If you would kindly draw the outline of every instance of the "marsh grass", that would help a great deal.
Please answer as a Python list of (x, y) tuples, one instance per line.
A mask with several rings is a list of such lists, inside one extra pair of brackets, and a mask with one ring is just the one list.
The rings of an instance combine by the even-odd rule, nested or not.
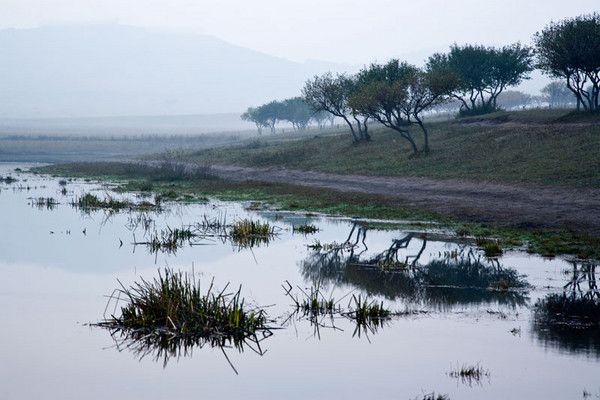
[(159, 202), (154, 204), (147, 201), (144, 201), (137, 203), (127, 200), (119, 200), (109, 195), (108, 195), (103, 199), (91, 193), (86, 193), (71, 202), (71, 206), (78, 208), (85, 211), (103, 209), (115, 212), (123, 210), (156, 210), (161, 208)]
[(472, 365), (465, 365), (452, 369), (447, 375), (453, 378), (458, 379), (463, 383), (470, 386), (474, 383), (479, 384), (483, 378), (489, 378), (490, 374), (488, 370), (484, 369), (480, 364), (476, 364)]
[(275, 235), (275, 228), (266, 222), (255, 221), (250, 219), (243, 219), (233, 223), (229, 230), (229, 235), (236, 246), (243, 248), (257, 246), (261, 244), (267, 244)]
[(434, 392), (423, 395), (422, 397), (417, 397), (413, 400), (450, 400), (449, 396), (444, 394), (445, 395), (439, 394), (435, 395), (437, 394)]
[(264, 309), (249, 307), (241, 294), (241, 286), (237, 291), (227, 292), (229, 284), (221, 291), (216, 290), (212, 281), (205, 292), (201, 291), (200, 282), (193, 273), (187, 273), (166, 268), (158, 273), (158, 277), (151, 280), (142, 279), (127, 288), (119, 282), (120, 288), (116, 289), (109, 298), (107, 309), (114, 303), (115, 311), (122, 300), (126, 303), (120, 307), (120, 315), (112, 314), (95, 325), (101, 327), (137, 335), (160, 341), (166, 337), (182, 339), (185, 343), (196, 344), (201, 341), (221, 344), (229, 342), (239, 346), (247, 339), (270, 330), (268, 317)]
[(489, 239), (485, 238), (477, 238), (476, 241), (477, 246), (481, 248), (484, 252), (485, 256), (491, 258), (497, 257), (503, 254), (503, 250), (498, 240)]
[(0, 182), (7, 184), (11, 184), (16, 182), (19, 180), (11, 176), (1, 177), (0, 175)]
[(38, 209), (42, 209), (53, 210), (59, 203), (57, 200), (51, 197), (39, 197), (37, 198), (32, 198), (31, 201), (31, 205), (37, 207)]
[(134, 244), (146, 244), (148, 247), (151, 253), (163, 252), (174, 253), (186, 243), (190, 243), (191, 239), (197, 236), (190, 229), (185, 227), (179, 228), (173, 228), (167, 227), (159, 232), (154, 232), (151, 236), (149, 242), (137, 243)]
[(385, 321), (390, 319), (393, 314), (390, 310), (384, 307), (383, 302), (379, 302), (366, 296), (358, 295), (359, 296), (353, 295), (348, 306), (350, 311), (348, 311), (345, 315), (356, 322), (357, 326), (377, 327), (382, 325)]
[(311, 318), (316, 318), (327, 314), (330, 315), (341, 312), (341, 308), (331, 295), (326, 295), (323, 291), (320, 283), (313, 284), (310, 288), (304, 289), (297, 287), (300, 293), (293, 293), (293, 287), (287, 280), (283, 286), (283, 288), (286, 296), (292, 300), (296, 311), (302, 313), (302, 315)]
[(293, 231), (294, 232), (301, 233), (305, 235), (312, 234), (318, 232), (319, 230), (315, 225), (309, 224), (304, 224), (300, 225), (294, 225), (292, 229)]

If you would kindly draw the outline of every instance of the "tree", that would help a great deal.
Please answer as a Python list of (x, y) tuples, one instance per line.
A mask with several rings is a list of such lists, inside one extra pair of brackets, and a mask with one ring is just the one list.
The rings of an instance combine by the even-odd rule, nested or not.
[(540, 90), (545, 100), (547, 101), (550, 108), (566, 107), (574, 105), (576, 101), (576, 98), (574, 94), (567, 86), (564, 82), (555, 81), (550, 83)]
[(317, 125), (320, 129), (324, 128), (327, 123), (329, 123), (332, 127), (333, 125), (335, 116), (325, 111), (319, 111), (317, 112), (313, 112), (312, 118), (317, 124)]
[[(354, 142), (365, 141), (371, 140), (367, 128), (367, 116), (361, 116), (356, 109), (352, 108), (349, 104), (349, 99), (356, 87), (356, 83), (350, 78), (343, 74), (334, 75), (329, 73), (320, 76), (316, 76), (312, 79), (306, 82), (302, 92), (304, 99), (315, 112), (325, 111), (336, 117), (342, 118), (349, 127)], [(351, 119), (357, 123), (356, 129)]]
[(501, 108), (511, 110), (509, 109), (523, 108), (532, 103), (532, 96), (526, 93), (520, 91), (512, 90), (508, 90), (503, 92), (499, 95), (497, 99), (497, 103)]
[(394, 59), (383, 65), (373, 64), (359, 72), (356, 79), (360, 87), (352, 94), (349, 105), (362, 114), (372, 118), (385, 126), (398, 132), (402, 138), (408, 141), (414, 154), (419, 154), (419, 149), (409, 129), (411, 125), (416, 124), (421, 128), (424, 136), (423, 152), (429, 152), (429, 138), (428, 131), (422, 119), (423, 112), (444, 100), (451, 87), (452, 80), (448, 75), (435, 73), (430, 70), (422, 70), (405, 62)]
[(294, 97), (283, 101), (281, 111), (280, 119), (290, 122), (293, 126), (295, 130), (305, 130), (307, 126), (314, 114), (312, 110), (302, 97)]
[(528, 75), (533, 69), (533, 54), (530, 48), (517, 43), (499, 48), (488, 47), (477, 45), (452, 46), (449, 53), (445, 54), (435, 53), (428, 61), (428, 69), (452, 77), (453, 85), (452, 95), (461, 102), (461, 114), (466, 115), (482, 114), (495, 111), (497, 107), (497, 98), (506, 88), (520, 84), (524, 79), (528, 79)]
[(590, 15), (586, 15), (551, 23), (534, 36), (538, 65), (547, 75), (565, 80), (567, 87), (576, 97), (578, 111), (582, 108), (586, 111), (600, 112), (599, 102), (600, 90), (600, 14), (595, 13)]
[(259, 108), (250, 107), (241, 115), (241, 119), (247, 121), (254, 123), (256, 126), (259, 134), (262, 134), (262, 129), (268, 127), (269, 127), (267, 121), (261, 113)]

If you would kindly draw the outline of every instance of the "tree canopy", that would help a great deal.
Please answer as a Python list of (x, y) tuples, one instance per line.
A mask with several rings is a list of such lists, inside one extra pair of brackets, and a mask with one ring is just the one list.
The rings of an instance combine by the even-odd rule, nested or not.
[(333, 75), (332, 73), (326, 73), (320, 76), (316, 76), (305, 83), (302, 93), (305, 100), (315, 112), (320, 112), (324, 111), (343, 119), (349, 127), (354, 141), (368, 141), (370, 138), (367, 128), (367, 118), (359, 114), (349, 103), (349, 99), (353, 92), (357, 86), (356, 80), (344, 74)]
[(437, 74), (429, 70), (423, 70), (407, 63), (394, 59), (385, 64), (374, 64), (360, 71), (357, 75), (358, 88), (351, 96), (349, 102), (352, 107), (359, 112), (396, 131), (406, 140), (410, 143), (414, 155), (420, 151), (409, 129), (410, 125), (417, 124), (421, 129), (424, 136), (423, 152), (429, 151), (429, 143), (428, 132), (423, 122), (422, 116), (423, 112), (431, 107), (444, 101), (450, 90), (452, 82), (451, 77), (447, 75)]
[(528, 75), (533, 69), (533, 51), (528, 47), (517, 43), (499, 48), (489, 47), (478, 45), (453, 45), (447, 54), (437, 53), (430, 57), (427, 68), (435, 74), (441, 74), (447, 76), (453, 82), (452, 95), (461, 102), (461, 111), (463, 115), (481, 114), (497, 110), (497, 98), (506, 88), (520, 84), (524, 79), (528, 79)]
[(280, 121), (286, 121), (293, 125), (295, 130), (302, 130), (306, 129), (314, 114), (312, 110), (302, 97), (296, 97), (280, 101), (272, 101), (257, 107), (250, 107), (241, 116), (242, 119), (255, 123), (260, 134), (263, 128), (269, 128), (273, 134), (275, 130), (276, 123)]
[(552, 77), (564, 79), (568, 88), (576, 96), (578, 109), (596, 112), (600, 111), (599, 101), (600, 85), (600, 14), (586, 15), (551, 23), (535, 35), (536, 52), (537, 56), (537, 67)]

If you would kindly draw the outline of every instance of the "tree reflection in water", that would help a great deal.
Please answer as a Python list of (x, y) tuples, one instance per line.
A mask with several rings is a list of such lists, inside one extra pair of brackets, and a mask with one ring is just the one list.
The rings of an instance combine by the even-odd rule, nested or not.
[[(309, 281), (335, 285), (348, 285), (364, 291), (371, 295), (380, 295), (392, 300), (400, 299), (415, 304), (443, 310), (460, 305), (464, 306), (491, 303), (510, 307), (523, 306), (528, 302), (527, 292), (530, 287), (522, 275), (513, 269), (503, 267), (497, 259), (488, 259), (477, 254), (469, 247), (463, 246), (454, 251), (447, 252), (425, 263), (420, 262), (427, 246), (427, 236), (423, 234), (407, 233), (402, 238), (394, 240), (384, 251), (368, 256), (367, 229), (358, 225), (354, 225), (345, 241), (339, 244), (312, 246), (313, 251), (301, 264), (303, 277)], [(407, 250), (413, 241), (418, 241), (416, 248), (412, 253)]]
[(600, 293), (597, 282), (597, 263), (590, 261), (572, 261), (572, 268), (569, 272), (569, 279), (563, 288), (563, 293), (553, 293), (538, 301), (535, 305), (535, 313), (533, 323), (533, 329), (534, 337), (548, 347), (563, 351), (586, 354), (591, 356), (600, 357)]

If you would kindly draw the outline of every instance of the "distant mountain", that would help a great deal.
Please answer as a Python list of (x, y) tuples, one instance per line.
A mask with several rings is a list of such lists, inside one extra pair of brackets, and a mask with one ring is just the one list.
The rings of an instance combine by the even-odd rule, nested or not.
[(232, 112), (239, 112), (250, 106), (274, 99), (297, 95), (307, 77), (329, 70), (343, 70), (345, 66), (320, 62), (297, 63), (230, 44), (211, 36), (173, 33), (119, 25), (51, 26), (32, 29), (0, 30), (0, 118), (92, 117), (99, 116), (200, 114)]

